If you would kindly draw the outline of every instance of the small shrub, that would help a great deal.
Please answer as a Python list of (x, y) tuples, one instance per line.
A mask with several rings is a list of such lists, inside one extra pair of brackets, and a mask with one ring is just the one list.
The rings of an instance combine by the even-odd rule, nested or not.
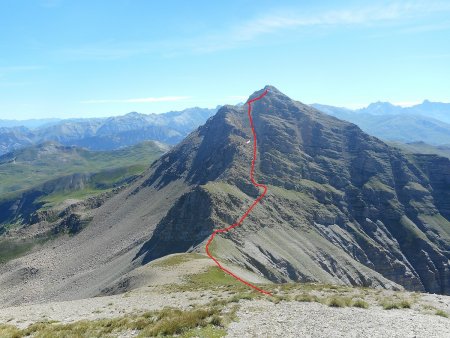
[(6, 337), (17, 338), (22, 337), (21, 330), (20, 330), (16, 327), (12, 325), (0, 325), (0, 336), (2, 337)]
[(352, 306), (354, 307), (366, 309), (369, 307), (369, 304), (363, 300), (361, 299), (357, 299), (357, 300), (353, 302)]
[(230, 302), (234, 302), (236, 303), (240, 301), (241, 300), (251, 300), (255, 297), (253, 295), (246, 293), (237, 293), (239, 294), (235, 294), (230, 300)]
[(426, 310), (437, 310), (435, 307), (428, 304), (424, 304), (426, 305), (423, 305), (423, 309)]
[(303, 294), (297, 295), (296, 295), (294, 299), (299, 302), (318, 302), (318, 298), (317, 296), (304, 293)]
[(449, 318), (449, 315), (444, 311), (439, 309), (437, 310), (436, 310), (435, 314), (442, 317), (447, 318)]
[(381, 301), (380, 304), (385, 310), (398, 309), (407, 308), (411, 308), (411, 304), (408, 300), (394, 301), (385, 299)]
[(200, 309), (192, 311), (185, 311), (175, 310), (170, 314), (166, 313), (166, 315), (162, 320), (158, 322), (151, 328), (145, 329), (141, 332), (141, 336), (145, 336), (148, 335), (152, 336), (165, 335), (170, 335), (181, 334), (185, 330), (194, 328), (199, 327), (204, 327), (208, 325), (205, 319), (211, 315), (210, 311)]
[(351, 305), (351, 299), (343, 297), (332, 297), (328, 302), (328, 306), (333, 307), (346, 307)]
[(398, 309), (400, 308), (398, 303), (388, 302), (382, 304), (383, 309), (388, 310), (394, 309)]
[(217, 315), (214, 315), (211, 317), (210, 324), (216, 326), (220, 326), (220, 327), (224, 326), (222, 320), (222, 318), (221, 317)]

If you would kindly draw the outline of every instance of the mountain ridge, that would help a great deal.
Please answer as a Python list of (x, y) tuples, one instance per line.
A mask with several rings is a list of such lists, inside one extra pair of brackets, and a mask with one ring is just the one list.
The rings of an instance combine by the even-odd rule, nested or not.
[[(356, 124), (366, 132), (387, 141), (396, 141), (405, 143), (418, 142), (422, 141), (434, 145), (441, 145), (450, 143), (450, 123), (444, 122), (448, 119), (438, 119), (437, 116), (429, 116), (426, 110), (421, 110), (417, 108), (412, 109), (395, 106), (389, 103), (374, 103), (365, 108), (355, 110), (351, 110), (346, 108), (315, 104), (311, 105), (315, 108), (330, 115)], [(450, 106), (447, 111), (450, 117)]]
[(420, 115), (432, 118), (446, 123), (450, 123), (450, 103), (438, 102), (434, 102), (426, 99), (422, 102), (414, 105), (406, 106), (397, 105), (387, 101), (381, 101), (373, 102), (364, 107), (356, 109), (352, 109), (345, 107), (328, 105), (324, 104), (316, 103), (311, 104), (311, 106), (321, 106), (339, 109), (360, 114), (383, 115), (405, 115), (409, 114), (414, 115)]
[(162, 114), (142, 114), (134, 112), (121, 116), (116, 116), (107, 118), (75, 119), (60, 120), (53, 123), (48, 123), (34, 129), (19, 126), (10, 128), (0, 128), (0, 155), (23, 147), (48, 141), (55, 141), (67, 146), (77, 146), (99, 151), (119, 149), (119, 148), (133, 145), (143, 141), (150, 140), (171, 144), (175, 144), (181, 140), (189, 133), (207, 120), (217, 109), (211, 109), (194, 107), (179, 111), (173, 111)]

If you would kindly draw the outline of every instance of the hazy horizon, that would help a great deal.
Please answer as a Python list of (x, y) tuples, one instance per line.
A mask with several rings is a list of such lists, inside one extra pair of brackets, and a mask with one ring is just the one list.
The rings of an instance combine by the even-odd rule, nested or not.
[[(0, 116), (0, 120), (5, 121), (18, 121), (41, 120), (61, 120), (84, 119), (89, 119), (114, 117), (123, 116), (128, 114), (135, 113), (147, 115), (156, 114), (158, 115), (176, 111), (182, 111), (188, 109), (194, 108), (207, 109), (214, 109), (218, 107), (226, 104), (230, 104), (235, 105), (243, 103), (241, 102), (237, 102), (235, 103), (229, 103), (219, 104), (213, 107), (203, 107), (195, 106), (185, 107), (177, 110), (173, 109), (157, 113), (149, 112), (132, 111), (124, 112), (120, 112), (108, 114), (101, 116), (74, 116), (66, 117), (48, 116), (42, 117), (20, 118), (4, 118)], [(448, 104), (449, 102), (441, 102), (426, 99), (416, 102), (400, 102), (376, 101), (372, 102), (362, 105), (356, 105), (352, 107), (341, 106), (337, 106), (330, 104), (321, 102), (305, 103), (309, 105), (319, 104), (327, 106), (332, 106), (351, 110), (355, 110), (367, 108), (370, 104), (377, 103), (389, 103), (395, 106), (405, 108), (411, 107), (422, 104), (423, 102), (428, 101), (434, 103), (443, 103)]]

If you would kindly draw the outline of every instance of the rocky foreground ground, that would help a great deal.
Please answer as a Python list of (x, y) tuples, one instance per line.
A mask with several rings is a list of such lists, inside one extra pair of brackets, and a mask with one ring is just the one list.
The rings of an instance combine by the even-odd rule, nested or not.
[(264, 285), (275, 294), (269, 297), (253, 292), (230, 278), (212, 265), (211, 261), (198, 254), (181, 254), (168, 257), (144, 266), (132, 276), (128, 276), (128, 288), (105, 290), (105, 294), (123, 292), (86, 299), (0, 308), (0, 337), (144, 337), (162, 335), (175, 335), (183, 337), (411, 337), (450, 337), (450, 297), (438, 295), (316, 284), (304, 284)]

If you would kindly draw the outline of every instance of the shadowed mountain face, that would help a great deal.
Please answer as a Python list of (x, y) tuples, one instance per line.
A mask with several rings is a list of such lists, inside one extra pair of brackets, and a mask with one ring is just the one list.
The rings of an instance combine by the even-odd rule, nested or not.
[[(326, 115), (311, 107), (292, 100), (271, 86), (269, 93), (253, 105), (253, 115), (258, 141), (257, 181), (268, 185), (268, 194), (240, 228), (216, 238), (212, 250), (222, 260), (239, 264), (276, 282), (295, 281), (317, 281), (369, 286), (395, 287), (398, 283), (408, 289), (450, 294), (450, 160), (434, 155), (407, 155), (364, 133), (355, 125)], [(144, 185), (162, 191), (173, 182), (184, 181), (191, 189), (180, 197), (157, 225), (153, 234), (136, 256), (146, 262), (170, 253), (203, 248), (202, 244), (214, 229), (234, 223), (259, 192), (248, 180), (251, 158), (252, 138), (245, 107), (225, 106), (201, 127), (159, 160), (153, 164)], [(263, 93), (259, 90), (250, 97)]]

